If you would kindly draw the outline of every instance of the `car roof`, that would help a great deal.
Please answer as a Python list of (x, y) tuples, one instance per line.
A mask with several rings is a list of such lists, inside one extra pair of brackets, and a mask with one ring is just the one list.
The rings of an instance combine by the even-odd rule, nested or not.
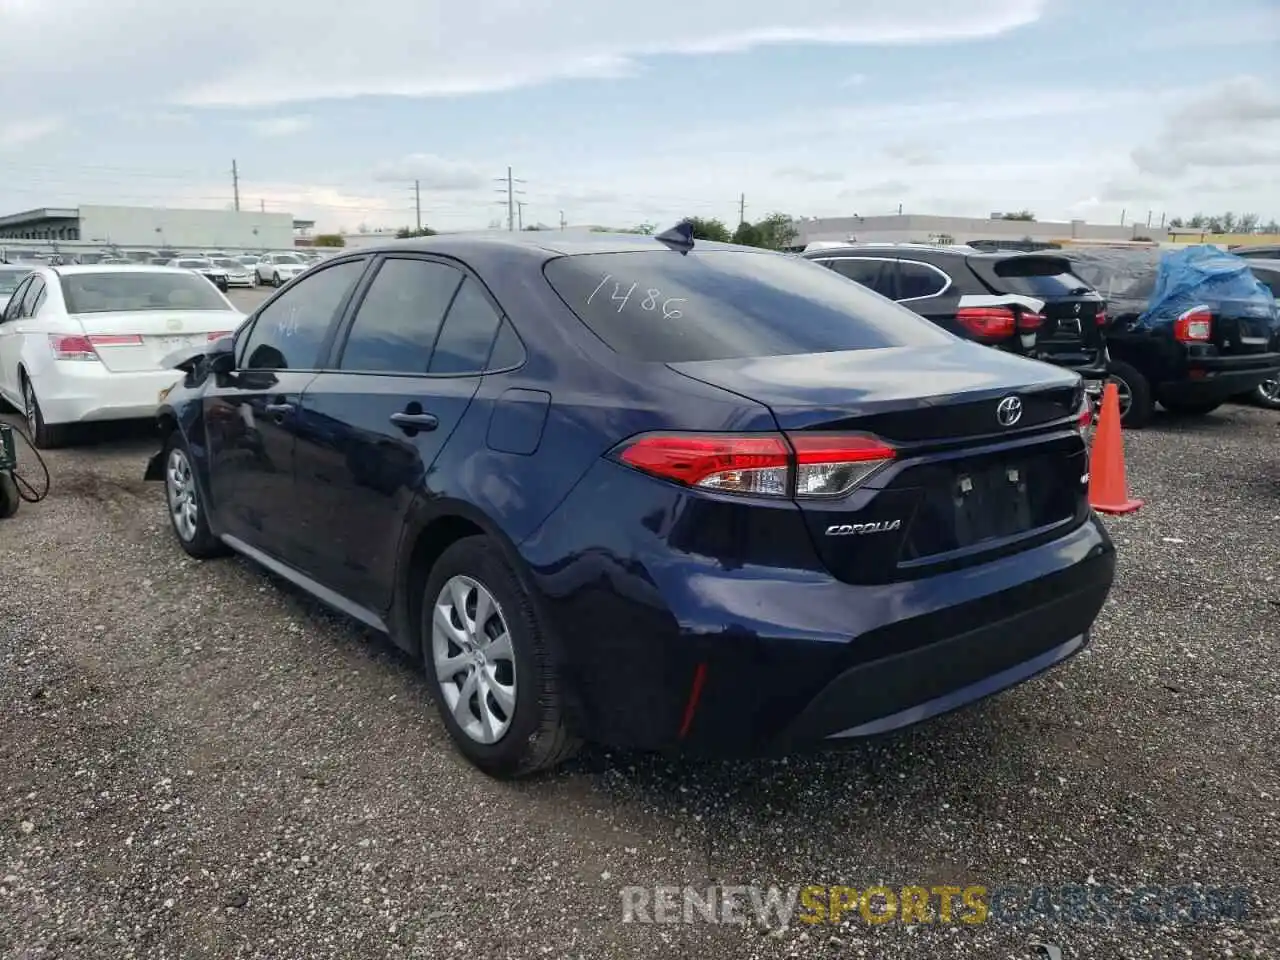
[(181, 268), (149, 264), (70, 264), (47, 268), (61, 275), (116, 273), (178, 274), (189, 275), (187, 271)]
[[(360, 254), (398, 252), (438, 253), (464, 258), (470, 253), (492, 254), (504, 250), (527, 252), (542, 252), (552, 255), (573, 255), (595, 253), (615, 253), (652, 250), (661, 251), (667, 248), (652, 235), (562, 231), (512, 231), (491, 234), (437, 235), (428, 237), (391, 240), (385, 243), (336, 253), (356, 253)], [(711, 241), (695, 240), (694, 250), (720, 250), (765, 253), (772, 251)]]

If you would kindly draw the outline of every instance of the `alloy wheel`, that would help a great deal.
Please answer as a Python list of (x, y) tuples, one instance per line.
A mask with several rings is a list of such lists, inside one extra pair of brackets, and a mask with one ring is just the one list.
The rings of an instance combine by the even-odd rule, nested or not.
[(34, 389), (29, 380), (23, 381), (24, 412), (28, 436), (33, 439), (36, 437), (38, 422), (38, 409)]
[(1110, 375), (1107, 382), (1115, 384), (1117, 389), (1119, 412), (1122, 419), (1127, 415), (1132, 405), (1133, 399), (1131, 388), (1126, 380), (1114, 375)]
[(516, 705), (516, 668), (511, 637), (502, 609), (493, 595), (484, 585), (469, 577), (459, 575), (451, 578), (444, 584), (436, 600), (432, 618), (432, 657), (437, 681), (446, 706), (460, 729), (471, 739), (482, 744), (493, 744), (500, 740), (511, 725)]
[(1272, 404), (1280, 404), (1280, 379), (1269, 379), (1260, 384), (1258, 388), (1259, 392), (1266, 400)]
[(175, 447), (169, 454), (166, 469), (166, 492), (173, 524), (180, 538), (185, 542), (189, 543), (195, 539), (198, 531), (199, 509), (194, 478), (189, 460), (184, 451)]

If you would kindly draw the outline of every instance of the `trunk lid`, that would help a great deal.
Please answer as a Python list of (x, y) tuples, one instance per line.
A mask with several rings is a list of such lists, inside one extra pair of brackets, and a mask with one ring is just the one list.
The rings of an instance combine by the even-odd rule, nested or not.
[[(829, 431), (871, 433), (895, 447), (896, 458), (848, 496), (829, 500), (797, 499), (818, 554), (834, 576), (851, 583), (880, 583), (926, 575), (943, 567), (960, 567), (1023, 549), (1053, 537), (1087, 518), (1086, 449), (1077, 425), (1084, 392), (1079, 377), (1055, 367), (958, 340), (951, 347), (905, 348), (669, 364), (677, 372), (767, 405), (784, 432)], [(1006, 427), (996, 415), (1001, 401), (1013, 396), (1021, 402), (1021, 417)]]
[(1007, 255), (975, 255), (967, 258), (970, 268), (988, 288), (997, 293), (1030, 296), (1044, 301), (1043, 322), (1037, 343), (1053, 355), (1078, 350), (1083, 355), (1093, 354), (1104, 345), (1103, 329), (1097, 322), (1098, 314), (1105, 312), (1105, 300), (1089, 283), (1073, 272), (1071, 261), (1064, 257), (1038, 253)]
[(1240, 356), (1272, 352), (1280, 348), (1277, 338), (1277, 331), (1280, 327), (1276, 307), (1256, 300), (1242, 300), (1227, 299), (1207, 302), (1213, 316), (1211, 339), (1221, 356)]
[(236, 330), (244, 318), (238, 312), (205, 310), (189, 311), (176, 310), (170, 311), (151, 310), (131, 312), (99, 312), (76, 315), (76, 319), (94, 347), (104, 367), (111, 372), (146, 372), (166, 369), (164, 360), (179, 350), (202, 348), (209, 344), (211, 334), (227, 334)]

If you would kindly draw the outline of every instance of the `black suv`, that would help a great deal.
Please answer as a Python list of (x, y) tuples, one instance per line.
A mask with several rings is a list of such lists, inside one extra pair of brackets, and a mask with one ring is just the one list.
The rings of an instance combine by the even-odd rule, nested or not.
[(973, 248), (894, 244), (854, 246), (813, 250), (803, 255), (896, 301), (960, 337), (1074, 370), (1098, 392), (1107, 372), (1105, 301), (1090, 285), (1072, 272), (1070, 261), (1054, 253), (976, 252)]

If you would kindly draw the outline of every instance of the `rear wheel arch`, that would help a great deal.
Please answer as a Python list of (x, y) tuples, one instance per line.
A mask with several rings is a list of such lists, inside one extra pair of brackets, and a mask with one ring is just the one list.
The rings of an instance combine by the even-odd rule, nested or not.
[(529, 586), (522, 561), (514, 544), (491, 520), (473, 507), (463, 503), (439, 505), (431, 514), (413, 523), (402, 542), (392, 618), (392, 634), (398, 644), (417, 657), (421, 652), (420, 621), (423, 590), (435, 564), (449, 547), (465, 538), (483, 536), (495, 543), (522, 586), (527, 590)]

